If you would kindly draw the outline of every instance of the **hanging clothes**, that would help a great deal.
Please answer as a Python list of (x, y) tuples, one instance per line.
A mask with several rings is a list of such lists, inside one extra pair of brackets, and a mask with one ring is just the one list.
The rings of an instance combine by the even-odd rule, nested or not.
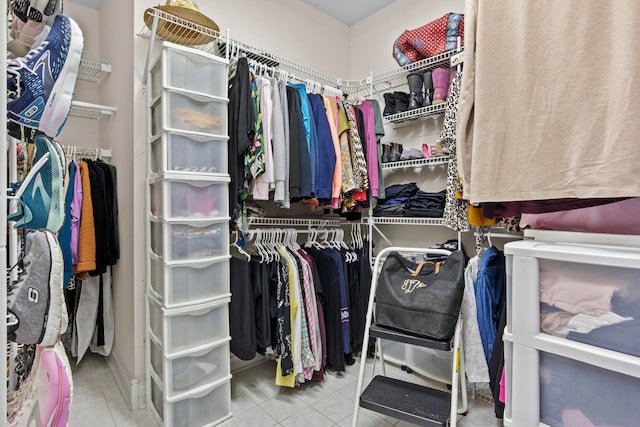
[(475, 285), (475, 291), (478, 323), (484, 351), (485, 357), (488, 363), (493, 351), (494, 343), (498, 334), (498, 324), (504, 304), (505, 284), (505, 262), (504, 253), (493, 246), (482, 253), (478, 275)]

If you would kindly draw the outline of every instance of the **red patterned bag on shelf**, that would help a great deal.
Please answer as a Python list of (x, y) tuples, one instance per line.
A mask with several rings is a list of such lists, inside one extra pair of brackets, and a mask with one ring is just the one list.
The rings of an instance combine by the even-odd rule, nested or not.
[(457, 45), (457, 37), (461, 36), (461, 46), (464, 46), (464, 15), (455, 13), (449, 13), (416, 29), (404, 31), (394, 43), (393, 50), (393, 56), (401, 67), (423, 59), (441, 54), (447, 51), (456, 49)]

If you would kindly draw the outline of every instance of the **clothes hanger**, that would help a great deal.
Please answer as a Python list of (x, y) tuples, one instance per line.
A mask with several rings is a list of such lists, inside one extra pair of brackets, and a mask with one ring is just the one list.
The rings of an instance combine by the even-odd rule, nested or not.
[(238, 245), (239, 237), (239, 236), (241, 232), (240, 230), (236, 230), (235, 235), (235, 240), (232, 245), (233, 246), (237, 249), (239, 253), (245, 256), (246, 256), (248, 262), (249, 261), (251, 260), (251, 255), (245, 251)]

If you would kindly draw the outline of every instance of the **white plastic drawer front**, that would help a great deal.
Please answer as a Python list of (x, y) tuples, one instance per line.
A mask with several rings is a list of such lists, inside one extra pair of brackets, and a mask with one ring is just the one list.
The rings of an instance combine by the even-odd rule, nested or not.
[(171, 399), (190, 394), (194, 390), (214, 383), (226, 377), (230, 374), (229, 339), (225, 340), (199, 351), (178, 356), (162, 358), (159, 366), (153, 363), (154, 359), (162, 354), (161, 346), (151, 340), (152, 364), (154, 371), (163, 382), (164, 386), (164, 395)]
[(172, 355), (187, 351), (196, 351), (199, 347), (206, 346), (226, 338), (229, 334), (228, 317), (228, 306), (229, 298), (218, 300), (208, 303), (173, 309), (164, 309), (152, 298), (147, 298), (148, 302), (150, 318), (150, 329), (156, 338), (163, 346), (165, 355)]
[[(640, 357), (640, 320), (640, 293), (640, 249), (602, 247), (578, 245), (559, 245), (537, 243), (524, 256), (522, 244), (516, 247), (517, 255), (510, 255), (512, 272), (508, 277), (508, 330), (513, 334), (515, 341), (535, 346), (530, 339), (541, 333), (618, 352)], [(510, 243), (504, 247), (508, 254)]]
[[(540, 364), (540, 421), (552, 427), (560, 427), (568, 425), (593, 425), (600, 426), (637, 427), (640, 419), (640, 378), (632, 377), (548, 353), (541, 352), (539, 356)], [(523, 387), (515, 383), (515, 387)]]
[(224, 181), (185, 179), (183, 180), (165, 178), (150, 183), (150, 214), (155, 217), (167, 219), (202, 218), (222, 218), (228, 216), (228, 183)]
[(179, 427), (209, 426), (218, 424), (231, 416), (231, 401), (230, 376), (209, 387), (184, 398), (159, 400), (156, 396), (163, 397), (161, 387), (152, 376), (152, 402), (156, 416), (168, 426)]
[(199, 261), (164, 263), (161, 257), (150, 253), (150, 287), (160, 302), (167, 308), (171, 308), (191, 304), (204, 302), (225, 296), (229, 293), (229, 256), (220, 257), (209, 260)]
[(227, 174), (228, 170), (227, 147), (227, 138), (210, 136), (196, 133), (181, 133), (168, 131), (162, 133), (161, 137), (152, 142), (151, 173), (156, 174), (164, 172), (173, 172), (203, 175)]
[(158, 135), (164, 129), (172, 129), (197, 132), (221, 136), (227, 135), (227, 99), (203, 96), (192, 93), (165, 89), (160, 97), (152, 106), (152, 136)]
[(183, 49), (178, 46), (163, 49), (164, 69), (167, 71), (164, 73), (165, 79), (163, 86), (168, 87), (180, 88), (202, 93), (208, 95), (222, 97), (227, 97), (227, 70), (226, 63), (220, 58), (190, 49), (189, 50)]
[(181, 260), (200, 260), (228, 255), (229, 228), (228, 219), (217, 221), (202, 221), (176, 222), (150, 221), (151, 235), (151, 251), (169, 262)]

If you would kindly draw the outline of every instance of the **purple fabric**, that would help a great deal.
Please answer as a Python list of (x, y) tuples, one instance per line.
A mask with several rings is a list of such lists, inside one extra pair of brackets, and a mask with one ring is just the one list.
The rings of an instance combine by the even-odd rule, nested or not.
[(373, 104), (369, 101), (364, 101), (359, 107), (363, 114), (364, 120), (366, 147), (366, 156), (367, 168), (371, 192), (371, 197), (379, 198), (378, 156), (377, 155), (377, 138), (375, 126), (375, 117)]
[(640, 212), (640, 198), (632, 198), (604, 205), (540, 214), (531, 214), (523, 213), (520, 222), (522, 228), (528, 226), (533, 229), (539, 229), (584, 232), (619, 234), (640, 234), (640, 216), (636, 213)]
[(515, 216), (525, 213), (530, 213), (534, 214), (547, 213), (603, 205), (620, 201), (629, 198), (606, 198), (588, 199), (565, 198), (561, 199), (542, 200), (528, 201), (490, 203), (488, 202), (482, 203), (483, 215), (486, 218), (503, 218)]
[(80, 222), (82, 207), (83, 196), (81, 175), (79, 167), (77, 163), (73, 162), (76, 169), (75, 179), (73, 184), (74, 186), (74, 192), (71, 207), (71, 237), (70, 241), (72, 258), (72, 265), (78, 265), (78, 239), (80, 227)]

